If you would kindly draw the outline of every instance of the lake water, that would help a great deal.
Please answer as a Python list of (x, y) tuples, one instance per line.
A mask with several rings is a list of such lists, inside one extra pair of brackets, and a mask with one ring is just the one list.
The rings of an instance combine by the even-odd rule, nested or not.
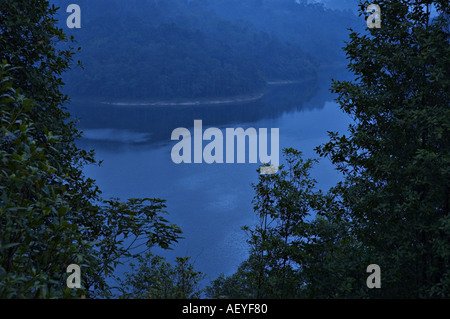
[[(86, 175), (96, 180), (105, 198), (118, 197), (124, 200), (133, 197), (154, 197), (167, 200), (168, 220), (182, 228), (184, 238), (170, 251), (154, 250), (172, 260), (177, 256), (191, 256), (197, 270), (207, 273), (207, 280), (215, 279), (220, 273), (232, 274), (247, 256), (246, 234), (240, 228), (245, 225), (253, 225), (258, 221), (252, 206), (254, 192), (251, 184), (258, 181), (257, 164), (174, 164), (171, 159), (171, 150), (177, 141), (171, 141), (171, 132), (177, 127), (185, 127), (191, 130), (195, 119), (202, 119), (204, 130), (209, 127), (228, 128), (279, 128), (280, 149), (292, 147), (302, 151), (305, 157), (318, 157), (312, 149), (327, 141), (327, 131), (345, 132), (350, 120), (333, 101), (335, 96), (330, 93), (331, 79), (348, 79), (349, 75), (343, 70), (337, 69), (333, 71), (323, 71), (317, 80), (312, 80), (297, 84), (268, 86), (266, 95), (258, 101), (232, 104), (158, 107), (144, 106), (115, 106), (92, 102), (73, 101), (69, 109), (73, 116), (80, 119), (79, 127), (84, 131), (84, 138), (78, 142), (83, 149), (96, 149), (96, 158), (104, 161), (101, 166), (86, 166), (85, 171)], [(312, 172), (320, 188), (327, 189), (337, 181), (339, 176), (327, 160), (322, 159)]]

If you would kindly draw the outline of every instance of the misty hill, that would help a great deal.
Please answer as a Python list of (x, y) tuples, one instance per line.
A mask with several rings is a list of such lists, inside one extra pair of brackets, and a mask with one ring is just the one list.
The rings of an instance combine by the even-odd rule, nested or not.
[[(334, 51), (328, 48), (337, 29), (326, 32), (310, 34), (304, 30), (294, 31), (304, 23), (304, 16), (314, 13), (319, 15), (308, 20), (322, 20), (333, 17), (338, 20), (335, 10), (326, 10), (323, 6), (279, 0), (242, 1), (234, 0), (160, 0), (125, 1), (121, 0), (101, 0), (91, 1), (81, 0), (77, 2), (82, 7), (82, 28), (70, 31), (76, 38), (83, 51), (76, 57), (84, 63), (84, 70), (75, 69), (66, 76), (67, 88), (72, 96), (121, 98), (126, 99), (151, 99), (221, 97), (259, 92), (263, 89), (268, 81), (285, 80), (301, 80), (315, 77), (318, 60), (330, 62), (336, 55)], [(320, 54), (314, 58), (305, 52), (314, 50)], [(317, 50), (318, 44), (323, 45), (323, 49)], [(336, 52), (340, 47), (335, 45)]]
[(304, 52), (314, 55), (315, 59), (324, 64), (331, 64), (338, 60), (342, 60), (345, 56), (342, 48), (348, 37), (348, 28), (363, 32), (365, 24), (364, 20), (354, 14), (357, 4), (356, 0), (326, 0), (328, 7), (321, 3), (303, 0), (192, 0), (192, 3), (202, 3), (222, 17), (228, 19), (242, 19), (249, 22), (260, 30), (276, 35), (281, 40), (300, 45)]

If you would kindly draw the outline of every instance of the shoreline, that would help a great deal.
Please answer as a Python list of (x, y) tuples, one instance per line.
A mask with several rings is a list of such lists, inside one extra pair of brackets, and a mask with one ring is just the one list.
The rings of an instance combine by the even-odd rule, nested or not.
[[(207, 98), (197, 99), (181, 99), (177, 101), (176, 99), (168, 100), (138, 101), (99, 101), (97, 102), (104, 105), (121, 106), (151, 106), (155, 107), (188, 106), (221, 105), (227, 104), (246, 103), (256, 101), (262, 98), (267, 94), (267, 89), (262, 92), (243, 95), (239, 95), (228, 97), (220, 97), (208, 99)], [(267, 81), (266, 86), (281, 86), (304, 83), (312, 79), (310, 77), (306, 79), (296, 80), (277, 80)]]
[(241, 96), (237, 96), (225, 98), (216, 98), (209, 100), (198, 100), (174, 101), (164, 101), (142, 102), (111, 102), (103, 101), (99, 103), (107, 105), (124, 106), (186, 106), (209, 105), (231, 104), (236, 103), (249, 102), (258, 100), (265, 96), (266, 92), (261, 93), (256, 94)]

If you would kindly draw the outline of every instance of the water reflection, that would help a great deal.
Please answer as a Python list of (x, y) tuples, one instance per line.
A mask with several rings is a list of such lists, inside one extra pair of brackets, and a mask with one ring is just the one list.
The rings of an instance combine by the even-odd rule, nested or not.
[[(268, 85), (264, 96), (256, 101), (229, 104), (205, 105), (174, 106), (110, 105), (97, 102), (76, 100), (69, 106), (69, 110), (73, 116), (79, 120), (78, 126), (85, 132), (84, 137), (88, 140), (102, 140), (106, 142), (130, 143), (137, 144), (166, 142), (172, 131), (178, 127), (192, 127), (194, 119), (202, 119), (204, 123), (210, 127), (231, 126), (237, 123), (252, 123), (265, 118), (278, 118), (284, 113), (304, 109), (304, 103), (317, 94), (318, 87), (317, 78), (299, 83), (284, 85)], [(106, 129), (114, 129), (115, 131), (103, 130)], [(108, 143), (102, 146), (108, 147)], [(131, 134), (133, 132), (142, 134)]]

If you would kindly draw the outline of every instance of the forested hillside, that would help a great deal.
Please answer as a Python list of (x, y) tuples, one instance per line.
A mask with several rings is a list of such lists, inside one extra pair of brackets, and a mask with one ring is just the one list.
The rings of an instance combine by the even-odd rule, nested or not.
[[(79, 1), (83, 11), (83, 24), (81, 29), (75, 29), (68, 32), (74, 35), (82, 49), (77, 58), (83, 62), (84, 68), (71, 71), (66, 78), (70, 94), (75, 97), (104, 97), (124, 99), (153, 99), (219, 97), (261, 92), (268, 81), (283, 80), (295, 81), (315, 78), (319, 59), (306, 52), (323, 45), (320, 58), (326, 64), (338, 55), (330, 49), (337, 40), (336, 28), (330, 27), (330, 33), (322, 32), (320, 37), (312, 36), (311, 28), (319, 27), (320, 21), (316, 21), (307, 28), (302, 28), (307, 16), (318, 11), (323, 14), (323, 23), (333, 16), (337, 23), (340, 15), (352, 16), (350, 12), (336, 14), (331, 10), (325, 10), (322, 6), (283, 2), (257, 1), (227, 3), (228, 11), (222, 8), (224, 2), (199, 0), (193, 1), (172, 0), (168, 1), (135, 1), (131, 2), (101, 1), (84, 5), (83, 1)], [(245, 13), (247, 9), (253, 11), (251, 15)]]

